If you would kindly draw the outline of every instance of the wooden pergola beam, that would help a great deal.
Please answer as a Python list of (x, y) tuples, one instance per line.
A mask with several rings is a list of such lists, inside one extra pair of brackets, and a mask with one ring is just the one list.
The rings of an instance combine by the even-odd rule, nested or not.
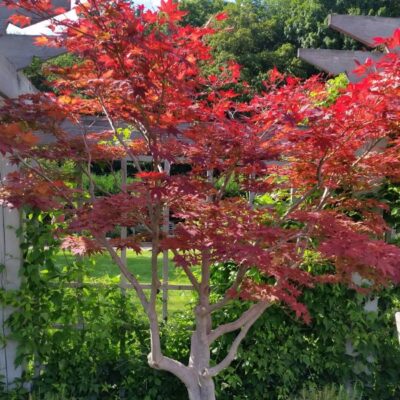
[[(358, 16), (332, 14), (328, 16), (328, 26), (333, 29), (350, 37), (371, 48), (376, 48), (375, 38), (380, 37), (390, 37), (396, 29), (400, 27), (400, 18), (391, 18), (371, 16)], [(356, 82), (363, 78), (353, 73), (358, 63), (363, 64), (369, 59), (377, 61), (385, 54), (380, 52), (313, 49), (298, 49), (298, 57), (304, 61), (315, 66), (319, 69), (333, 75), (337, 75), (341, 73), (346, 73), (350, 81)]]
[[(6, 32), (7, 26), (9, 23), (9, 17), (15, 14), (19, 14), (29, 16), (32, 18), (32, 24), (39, 22), (43, 19), (36, 16), (32, 15), (25, 11), (20, 9), (10, 9), (3, 5), (0, 5), (0, 35), (4, 35)], [(71, 0), (53, 0), (52, 3), (55, 8), (61, 7), (68, 11), (71, 7)]]
[(17, 70), (20, 70), (30, 65), (34, 56), (38, 57), (43, 60), (55, 57), (58, 55), (65, 53), (65, 49), (39, 46), (35, 45), (36, 36), (12, 35), (4, 35), (0, 37), (0, 54), (5, 55), (10, 62), (14, 65)]
[(357, 67), (357, 63), (364, 64), (369, 58), (377, 62), (384, 54), (378, 52), (358, 51), (330, 50), (325, 49), (298, 49), (298, 57), (302, 60), (329, 74), (336, 75), (342, 73), (346, 73), (350, 80), (354, 82), (363, 78), (353, 73), (353, 70)]
[(346, 35), (369, 47), (376, 48), (375, 37), (390, 37), (396, 29), (400, 27), (400, 18), (392, 18), (372, 16), (362, 16), (342, 15), (332, 14), (328, 16), (328, 27), (333, 29)]
[(22, 72), (18, 71), (12, 63), (5, 57), (0, 50), (0, 96), (5, 97), (12, 98), (17, 97), (22, 94), (29, 93), (34, 93), (36, 90), (33, 85), (25, 76)]

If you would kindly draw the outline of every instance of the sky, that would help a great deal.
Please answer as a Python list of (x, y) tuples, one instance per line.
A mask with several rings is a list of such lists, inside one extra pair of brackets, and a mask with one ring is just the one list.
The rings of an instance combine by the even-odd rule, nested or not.
[(157, 8), (160, 4), (160, 0), (139, 0), (134, 2), (137, 4), (142, 4), (149, 8), (153, 8), (153, 9)]
[[(33, 25), (23, 28), (18, 27), (10, 23), (7, 28), (7, 34), (28, 35), (53, 35), (52, 31), (48, 27), (50, 21), (43, 21)], [(137, 0), (133, 2), (136, 4), (142, 4), (146, 7), (150, 9), (156, 9), (160, 4), (160, 0)], [(72, 10), (68, 12), (67, 11), (66, 16), (71, 19), (75, 19), (77, 14)], [(59, 19), (64, 19), (61, 15)]]

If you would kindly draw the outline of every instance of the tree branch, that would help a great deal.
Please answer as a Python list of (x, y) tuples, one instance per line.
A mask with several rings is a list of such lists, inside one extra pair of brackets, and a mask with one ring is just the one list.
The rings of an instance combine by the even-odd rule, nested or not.
[[(120, 143), (124, 148), (127, 153), (135, 165), (135, 166), (140, 173), (142, 170), (138, 158), (134, 155), (118, 132), (114, 122), (107, 109), (104, 103), (103, 99), (101, 95), (99, 95), (98, 98), (106, 118), (114, 134), (117, 138)], [(145, 134), (143, 136), (146, 138)]]
[(366, 157), (378, 144), (386, 138), (380, 138), (371, 143), (371, 145), (367, 147), (366, 151), (362, 154), (355, 160), (351, 166), (352, 167), (354, 167)]
[[(181, 265), (180, 267), (182, 268), (186, 275), (197, 292), (200, 292), (200, 284), (199, 282), (193, 273), (187, 266)], [(179, 254), (177, 250), (175, 249), (171, 249), (171, 250), (175, 256), (179, 256)]]
[(241, 328), (254, 318), (258, 318), (265, 310), (269, 306), (273, 303), (270, 302), (262, 301), (253, 305), (236, 320), (227, 324), (221, 325), (214, 330), (212, 330), (208, 336), (209, 344), (211, 344), (220, 337), (225, 334), (232, 332)]
[(285, 212), (282, 218), (282, 219), (286, 217), (292, 212), (298, 208), (307, 198), (317, 190), (318, 186), (319, 185), (315, 185), (305, 193), (298, 199), (294, 202), (292, 206)]
[(114, 262), (116, 263), (120, 270), (126, 278), (132, 285), (138, 295), (140, 301), (147, 314), (149, 304), (148, 300), (136, 277), (129, 271), (124, 263), (112, 246), (105, 238), (100, 238), (99, 240), (103, 246), (107, 249), (111, 256)]
[(210, 312), (213, 312), (225, 306), (231, 299), (230, 295), (229, 297), (229, 292), (236, 291), (241, 283), (246, 273), (248, 268), (246, 266), (242, 265), (238, 268), (238, 271), (234, 282), (231, 286), (226, 292), (223, 298), (217, 302), (211, 305), (210, 306)]
[(65, 194), (64, 190), (59, 187), (55, 185), (54, 181), (50, 178), (43, 172), (40, 170), (41, 169), (43, 169), (39, 162), (36, 160), (34, 160), (40, 168), (38, 169), (31, 165), (23, 159), (20, 155), (15, 153), (16, 154), (12, 154), (17, 158), (20, 163), (40, 177), (50, 184), (49, 185), (67, 202), (67, 203), (73, 207), (73, 201)]
[(319, 161), (317, 166), (316, 177), (318, 183), (316, 184), (305, 193), (296, 201), (294, 203), (285, 213), (282, 218), (284, 218), (299, 207), (303, 202), (317, 190), (320, 188), (323, 182), (322, 175), (322, 168), (324, 163), (328, 157), (327, 153), (325, 153), (321, 159)]
[(245, 324), (241, 328), (241, 330), (233, 342), (226, 357), (219, 363), (215, 366), (203, 372), (205, 376), (213, 377), (217, 375), (224, 369), (228, 367), (236, 357), (239, 346), (251, 327), (268, 307), (272, 304), (268, 302), (263, 302), (256, 304), (256, 306), (250, 309), (252, 311)]
[(161, 357), (155, 365), (149, 353), (148, 360), (150, 366), (156, 369), (167, 371), (175, 375), (183, 382), (188, 386), (192, 383), (193, 375), (192, 377), (192, 372), (189, 367), (186, 366), (180, 362), (165, 356)]

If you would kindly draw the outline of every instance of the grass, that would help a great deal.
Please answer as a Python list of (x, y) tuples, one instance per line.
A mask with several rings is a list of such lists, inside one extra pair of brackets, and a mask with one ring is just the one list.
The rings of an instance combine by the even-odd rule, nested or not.
[(323, 388), (318, 390), (316, 389), (304, 390), (300, 393), (300, 397), (297, 397), (296, 400), (361, 400), (362, 395), (358, 387), (354, 386), (349, 393), (343, 386), (329, 385)]
[[(86, 263), (87, 267), (84, 278), (84, 282), (91, 283), (118, 284), (120, 279), (120, 270), (108, 254), (100, 254), (90, 257), (90, 262)], [(138, 278), (139, 282), (144, 284), (151, 282), (151, 250), (144, 250), (139, 255), (129, 249), (127, 252), (127, 265), (129, 270)], [(194, 300), (194, 293), (187, 290), (171, 290), (167, 292), (169, 296), (168, 303), (168, 311), (172, 313), (176, 311), (181, 311)], [(170, 253), (169, 258), (169, 284), (181, 284), (186, 285), (191, 284), (181, 269), (175, 267)], [(74, 263), (76, 257), (68, 252), (59, 252), (55, 259), (57, 265), (67, 268)], [(160, 279), (162, 278), (162, 256), (160, 255), (158, 259), (158, 271)], [(159, 307), (161, 308), (161, 295), (160, 293)]]
[[(90, 258), (94, 265), (89, 266), (87, 276), (91, 280), (98, 280), (102, 281), (113, 280), (115, 278), (120, 276), (120, 271), (117, 265), (112, 260), (108, 254), (98, 254)], [(129, 270), (138, 278), (141, 283), (151, 283), (151, 250), (143, 250), (141, 254), (137, 255), (134, 251), (130, 250), (127, 253), (127, 265)], [(174, 284), (190, 284), (184, 272), (174, 266), (171, 255), (169, 255), (169, 283)], [(60, 266), (73, 263), (75, 259), (75, 256), (67, 252), (60, 252), (56, 257), (56, 263)], [(162, 257), (159, 255), (158, 262), (158, 270), (160, 278), (162, 277)]]

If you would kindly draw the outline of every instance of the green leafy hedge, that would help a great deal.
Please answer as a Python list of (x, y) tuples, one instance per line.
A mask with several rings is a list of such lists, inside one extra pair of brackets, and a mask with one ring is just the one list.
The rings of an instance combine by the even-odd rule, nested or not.
[[(85, 262), (78, 260), (63, 269), (52, 262), (59, 245), (49, 227), (52, 216), (31, 211), (26, 214), (27, 222), (24, 231), (24, 285), (18, 293), (1, 293), (1, 301), (15, 306), (18, 310), (9, 321), (15, 339), (21, 342), (18, 361), (27, 364), (26, 376), (14, 392), (0, 395), (0, 399), (65, 400), (116, 399), (143, 400), (183, 400), (187, 398), (185, 388), (174, 376), (150, 369), (146, 362), (149, 345), (147, 324), (140, 309), (136, 308), (132, 292), (123, 293), (117, 288), (65, 288), (65, 282), (80, 279), (85, 273)], [(319, 394), (318, 390), (333, 384), (346, 386), (355, 385), (362, 390), (364, 399), (394, 400), (400, 398), (400, 347), (397, 339), (394, 321), (394, 312), (400, 309), (400, 289), (388, 289), (379, 294), (379, 314), (364, 311), (365, 297), (338, 285), (313, 288), (303, 294), (313, 319), (309, 326), (295, 319), (291, 312), (277, 306), (271, 307), (256, 324), (244, 342), (235, 363), (217, 378), (218, 400), (269, 400), (302, 398), (303, 393)], [(162, 328), (163, 345), (169, 355), (187, 363), (191, 325), (189, 313), (174, 314)], [(216, 295), (231, 278), (229, 268), (216, 268), (214, 276), (220, 284), (214, 288)], [(233, 333), (219, 341), (212, 350), (215, 357), (221, 360), (234, 337)], [(216, 322), (233, 320), (246, 305), (236, 304), (216, 317)], [(345, 354), (346, 345), (352, 341), (354, 355)], [(30, 398), (22, 386), (32, 382)]]
[[(255, 325), (241, 347), (238, 361), (219, 379), (220, 399), (286, 399), (308, 387), (322, 387), (333, 383), (356, 385), (362, 388), (365, 399), (394, 400), (400, 398), (400, 350), (394, 322), (394, 312), (399, 309), (400, 290), (389, 290), (381, 293), (379, 303), (380, 313), (365, 312), (363, 308), (365, 297), (338, 285), (328, 287), (320, 287), (304, 293), (304, 300), (308, 306), (313, 319), (310, 325), (306, 325), (299, 321), (290, 313), (277, 306), (269, 309), (266, 313)], [(221, 342), (213, 351), (217, 354), (224, 354), (233, 336)], [(346, 345), (351, 341), (353, 346), (353, 355), (345, 354)], [(233, 309), (229, 314), (234, 314)]]

